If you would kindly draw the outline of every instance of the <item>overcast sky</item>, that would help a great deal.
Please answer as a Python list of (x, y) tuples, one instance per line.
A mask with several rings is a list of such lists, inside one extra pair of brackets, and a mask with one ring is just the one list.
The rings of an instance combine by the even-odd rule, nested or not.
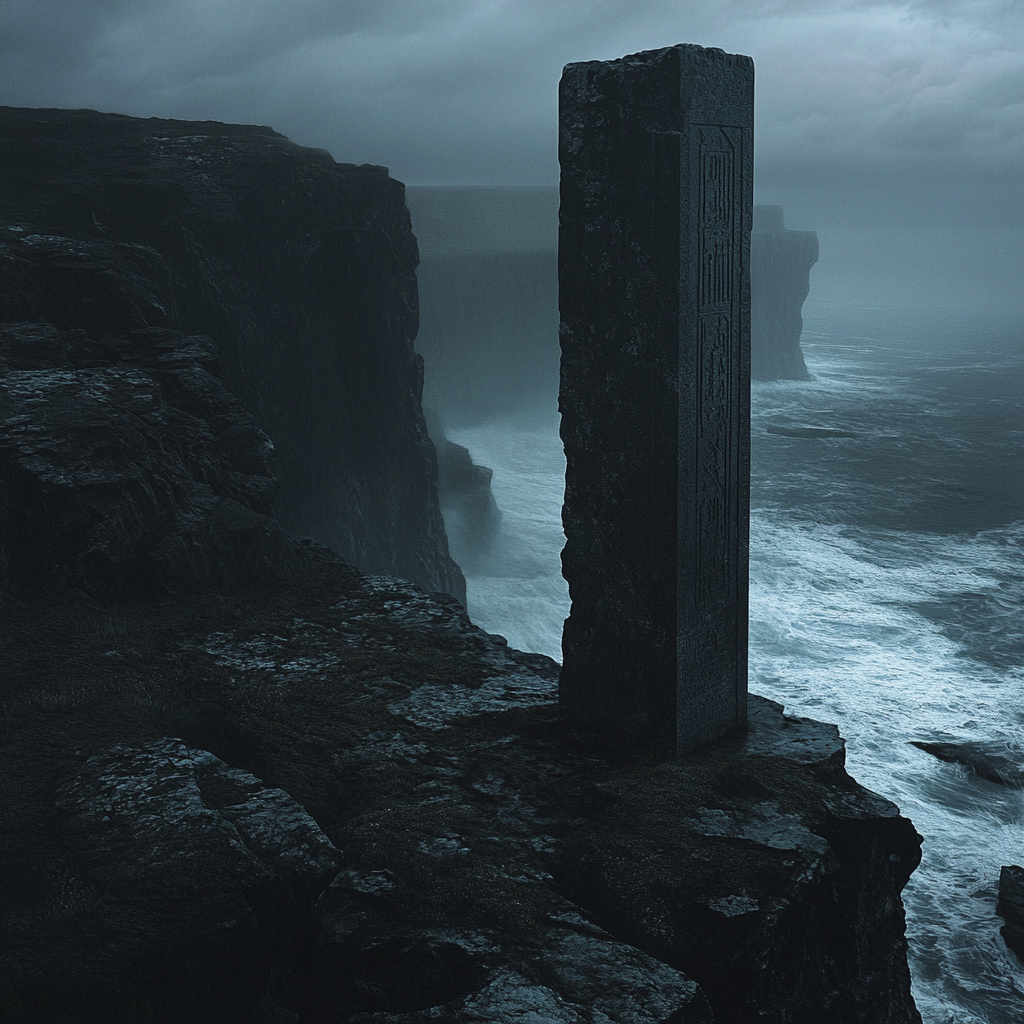
[(0, 0), (0, 104), (90, 108), (138, 115), (269, 124), (299, 143), (327, 148), (339, 161), (379, 163), (408, 184), (553, 184), (557, 181), (556, 134), (557, 83), (563, 64), (689, 42), (752, 55), (756, 68), (755, 188), (758, 201), (785, 202), (805, 227), (825, 227), (829, 216), (853, 223), (934, 213), (940, 224), (1020, 232), (1024, 170), (1024, 0), (347, 0)]

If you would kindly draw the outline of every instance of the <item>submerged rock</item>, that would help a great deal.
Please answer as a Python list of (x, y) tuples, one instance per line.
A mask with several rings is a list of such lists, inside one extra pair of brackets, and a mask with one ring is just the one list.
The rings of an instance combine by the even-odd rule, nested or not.
[(1004, 918), (1005, 923), (1000, 930), (1008, 947), (1024, 962), (1024, 868), (1014, 865), (1001, 867), (999, 882), (999, 898), (997, 906), (997, 913)]
[(911, 741), (911, 744), (943, 761), (960, 764), (987, 781), (1013, 788), (1024, 788), (1024, 764), (1019, 757), (1004, 751), (995, 750), (978, 743), (966, 742), (947, 742)]

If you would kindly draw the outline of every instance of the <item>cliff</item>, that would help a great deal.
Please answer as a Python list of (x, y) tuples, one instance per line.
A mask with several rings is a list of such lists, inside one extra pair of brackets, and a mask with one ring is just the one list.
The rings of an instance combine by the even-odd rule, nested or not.
[[(421, 250), (420, 289), (422, 322), (419, 345), (427, 360), (427, 404), (434, 404), (447, 422), (470, 421), (539, 401), (556, 403), (558, 370), (558, 313), (557, 258), (558, 193), (556, 188), (498, 188), (410, 187), (407, 196)], [(803, 304), (810, 289), (810, 272), (819, 257), (816, 232), (786, 230), (780, 206), (756, 205), (751, 240), (751, 376), (756, 380), (809, 379), (800, 344)]]
[[(251, 251), (224, 241), (270, 215), (239, 212), (248, 177), (208, 206), (200, 170), (193, 214), (131, 201), (136, 188), (154, 200), (150, 169), (123, 185), (66, 184), (90, 160), (113, 160), (116, 139), (93, 140), (82, 124), (127, 125), (126, 152), (137, 153), (136, 121), (53, 111), (13, 113), (17, 171), (0, 180), (27, 205), (3, 224), (4, 316), (0, 330), (0, 530), (6, 562), (0, 596), (0, 1008), (4, 1019), (32, 1024), (327, 1024), (427, 1024), (748, 1022), (901, 1024), (920, 1020), (911, 997), (900, 891), (920, 859), (920, 838), (893, 805), (858, 786), (843, 770), (844, 746), (834, 727), (785, 717), (780, 706), (752, 696), (748, 732), (681, 758), (618, 748), (557, 718), (557, 664), (474, 628), (457, 600), (386, 575), (369, 576), (312, 538), (294, 539), (275, 518), (274, 443), (253, 395), (288, 397), (293, 361), (311, 371), (356, 357), (331, 347), (260, 348), (258, 325), (231, 318), (263, 309), (263, 293), (228, 260)], [(376, 170), (339, 168), (313, 156), (338, 188), (337, 231), (356, 223), (385, 276), (410, 250), (393, 204), (397, 186)], [(388, 350), (358, 349), (368, 379), (412, 406), (406, 437), (378, 416), (335, 438), (338, 451), (422, 452), (416, 368), (407, 340)], [(305, 166), (290, 144), (265, 130), (208, 125), (184, 149), (220, 167), (245, 139)], [(302, 416), (332, 424), (339, 393), (366, 411), (371, 400), (345, 391), (315, 380), (290, 429), (300, 437)], [(29, 173), (33, 116), (50, 126), (67, 118), (67, 146), (54, 134), (38, 146), (40, 175)], [(475, 479), (467, 452), (448, 465), (453, 487)], [(401, 308), (363, 311), (362, 324), (407, 322)], [(330, 458), (298, 453), (291, 465), (332, 472)], [(115, 222), (126, 242), (88, 234), (93, 211), (107, 232)], [(221, 320), (188, 319), (186, 309), (220, 311)], [(369, 296), (392, 296), (386, 283), (365, 282)], [(161, 139), (173, 139), (173, 123), (157, 122)], [(281, 473), (278, 506), (291, 500)]]
[(754, 380), (810, 379), (799, 343), (803, 324), (801, 310), (810, 288), (810, 270), (818, 260), (819, 248), (816, 232), (788, 230), (784, 227), (782, 206), (755, 205), (751, 242), (751, 375)]
[[(412, 347), (417, 328), (416, 246), (401, 186), (381, 167), (338, 164), (324, 151), (298, 147), (269, 128), (135, 118), (85, 111), (0, 108), (0, 322), (46, 322), (59, 332), (81, 331), (92, 343), (131, 338), (133, 332), (159, 330), (212, 338), (220, 376), (276, 446), (277, 517), (285, 531), (314, 536), (369, 571), (390, 573), (465, 600), (465, 579), (449, 555), (436, 493), (436, 458), (419, 408), (424, 364)], [(132, 344), (107, 345), (115, 367), (133, 366)]]
[(491, 488), (494, 470), (474, 463), (468, 449), (446, 438), (442, 423), (433, 410), (425, 409), (428, 430), (437, 450), (438, 464), (438, 493), (450, 547), (459, 564), (471, 579), (485, 564), (485, 559), (500, 531), (502, 517)]
[(426, 404), (433, 406), (448, 425), (474, 421), (543, 401), (556, 408), (558, 372), (557, 190), (552, 188), (503, 188), (409, 187), (408, 201), (421, 253), (420, 269), (421, 327), (418, 344), (427, 361)]

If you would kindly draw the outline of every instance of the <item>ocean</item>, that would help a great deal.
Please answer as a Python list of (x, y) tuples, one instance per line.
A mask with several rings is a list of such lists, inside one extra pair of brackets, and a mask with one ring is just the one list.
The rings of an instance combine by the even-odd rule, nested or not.
[[(849, 772), (861, 783), (894, 801), (924, 837), (923, 860), (904, 893), (915, 999), (927, 1024), (1019, 1024), (1024, 1017), (1024, 969), (1000, 937), (995, 908), (999, 866), (1024, 861), (1024, 791), (995, 784), (919, 750), (910, 741), (968, 741), (1019, 763), (1024, 757), (1024, 332), (1018, 312), (813, 301), (804, 306), (803, 349), (812, 380), (753, 384), (749, 689), (781, 703), (792, 713), (838, 724), (847, 742)], [(500, 531), (484, 551), (475, 552), (466, 584), (472, 620), (519, 648), (560, 658), (561, 629), (569, 601), (559, 562), (564, 464), (556, 409), (549, 405), (447, 431), (478, 463), (494, 469), (493, 491), (502, 516)], [(836, 431), (845, 436), (795, 437), (774, 431), (809, 427)]]

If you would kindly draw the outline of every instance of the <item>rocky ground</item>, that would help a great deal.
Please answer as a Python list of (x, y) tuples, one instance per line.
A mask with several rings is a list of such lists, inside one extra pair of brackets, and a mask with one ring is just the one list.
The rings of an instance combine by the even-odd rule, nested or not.
[(306, 573), (286, 583), (196, 594), (190, 601), (112, 606), (79, 600), (7, 601), (3, 613), (0, 828), (5, 889), (0, 955), (4, 1017), (20, 1021), (222, 1021), (482, 1022), (913, 1021), (899, 891), (918, 862), (920, 838), (894, 806), (858, 786), (843, 771), (843, 744), (834, 727), (785, 718), (779, 705), (753, 697), (751, 732), (681, 759), (608, 747), (591, 735), (567, 733), (557, 719), (555, 662), (519, 652), (472, 626), (456, 602), (387, 577), (368, 577), (314, 546)]
[[(750, 731), (682, 758), (612, 746), (558, 721), (556, 663), (517, 651), (473, 626), (460, 606), (462, 573), (449, 556), (437, 497), (438, 463), (420, 410), (421, 363), (415, 353), (415, 244), (400, 187), (381, 168), (344, 166), (261, 128), (0, 108), (0, 923), (0, 1018), (21, 1024), (683, 1024), (688, 1021), (901, 1024), (920, 1020), (910, 994), (901, 890), (920, 859), (920, 837), (897, 809), (848, 778), (836, 728), (785, 717), (777, 705), (751, 697)], [(368, 576), (310, 537), (320, 522), (320, 538), (365, 567), (410, 576), (456, 597), (428, 593), (392, 576)], [(491, 511), (479, 469), (460, 453), (465, 500)]]

